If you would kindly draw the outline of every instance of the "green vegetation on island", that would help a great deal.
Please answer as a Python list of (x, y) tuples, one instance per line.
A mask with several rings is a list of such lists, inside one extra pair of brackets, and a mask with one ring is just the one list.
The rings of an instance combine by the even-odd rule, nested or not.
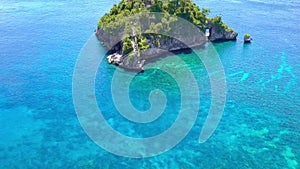
[[(153, 47), (167, 46), (170, 45), (170, 37), (161, 36), (160, 34), (166, 34), (174, 29), (174, 23), (178, 21), (178, 17), (183, 18), (197, 27), (200, 31), (204, 33), (206, 29), (210, 29), (210, 41), (216, 41), (235, 40), (237, 34), (223, 22), (220, 16), (217, 16), (213, 18), (208, 17), (210, 10), (204, 8), (200, 9), (192, 0), (121, 0), (119, 4), (115, 5), (111, 8), (110, 12), (105, 14), (98, 22), (98, 29), (96, 33), (99, 40), (106, 44), (105, 39), (111, 39), (106, 36), (114, 36), (115, 32), (122, 32), (122, 43), (118, 47), (112, 49), (119, 49), (114, 52), (124, 55), (128, 55), (127, 60), (134, 62), (136, 56), (140, 56), (140, 51)], [(150, 23), (146, 30), (142, 26), (130, 20), (130, 17), (137, 14), (146, 15), (154, 13), (155, 11), (164, 15), (159, 20), (161, 21)]]
[[(209, 19), (207, 16), (210, 10), (206, 9), (201, 9), (194, 3), (190, 0), (122, 0), (118, 5), (114, 5), (111, 9), (109, 13), (105, 14), (99, 21), (98, 26), (102, 28), (107, 29), (114, 27), (124, 26), (127, 23), (120, 23), (122, 22), (115, 23), (112, 25), (109, 24), (119, 19), (124, 18), (131, 15), (143, 12), (145, 13), (150, 12), (159, 12), (180, 17), (181, 17), (198, 26), (203, 32), (206, 24)], [(212, 19), (213, 22), (218, 22), (219, 25), (224, 25), (219, 16), (219, 19)], [(158, 25), (156, 25), (156, 28), (161, 27)], [(165, 25), (165, 22), (160, 23)]]

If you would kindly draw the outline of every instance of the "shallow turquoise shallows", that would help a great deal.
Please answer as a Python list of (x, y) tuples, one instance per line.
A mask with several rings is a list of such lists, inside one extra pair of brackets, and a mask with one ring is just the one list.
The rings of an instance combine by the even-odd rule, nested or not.
[[(288, 169), (300, 169), (300, 163), (300, 42), (300, 2), (296, 0), (271, 0), (267, 2), (258, 0), (194, 1), (202, 8), (211, 8), (211, 16), (221, 15), (225, 23), (239, 32), (238, 41), (213, 44), (223, 64), (227, 83), (227, 98), (224, 113), (217, 129), (207, 142), (199, 144), (198, 139), (211, 103), (210, 83), (205, 67), (197, 58), (195, 53), (202, 56), (206, 49), (198, 50), (194, 53), (178, 55), (188, 66), (195, 75), (200, 90), (200, 111), (195, 124), (190, 132), (179, 144), (169, 151), (158, 156), (142, 159), (132, 159), (114, 155), (97, 146), (86, 134), (80, 124), (75, 111), (72, 96), (72, 77), (77, 58), (86, 41), (91, 37), (100, 17), (112, 7), (119, 0), (61, 1), (51, 0), (47, 1), (33, 0), (26, 1), (16, 0), (2, 0), (0, 4), (0, 169), (13, 168), (94, 168), (109, 169), (143, 168), (147, 169), (158, 168), (184, 169), (191, 168), (246, 168), (265, 169), (269, 168)], [(123, 134), (134, 137), (148, 137), (156, 135), (168, 129), (176, 119), (181, 102), (180, 91), (173, 78), (163, 71), (149, 70), (137, 75), (130, 84), (130, 95), (132, 104), (139, 110), (144, 111), (149, 109), (150, 105), (148, 98), (150, 92), (156, 88), (164, 91), (168, 100), (162, 116), (152, 123), (140, 124), (128, 121), (120, 115), (114, 105), (111, 93), (111, 80), (115, 71), (121, 71), (103, 61), (98, 68), (95, 84), (96, 98), (99, 107), (111, 126)], [(168, 63), (165, 57), (156, 63), (178, 68), (180, 74), (182, 65)], [(249, 32), (253, 39), (252, 44), (243, 44), (243, 36)]]

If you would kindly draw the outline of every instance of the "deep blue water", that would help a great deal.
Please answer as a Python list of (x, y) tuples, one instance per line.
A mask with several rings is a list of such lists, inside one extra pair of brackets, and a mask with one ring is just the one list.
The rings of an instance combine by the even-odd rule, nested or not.
[[(211, 9), (211, 15), (222, 15), (224, 21), (240, 33), (238, 41), (214, 44), (223, 64), (227, 83), (227, 97), (225, 109), (221, 122), (212, 137), (205, 143), (199, 144), (197, 140), (210, 105), (209, 79), (203, 65), (191, 54), (179, 55), (194, 72), (199, 86), (201, 99), (199, 117), (189, 135), (173, 149), (159, 156), (142, 159), (130, 159), (111, 154), (99, 147), (85, 134), (78, 121), (72, 99), (72, 78), (75, 64), (82, 47), (91, 36), (99, 18), (117, 1), (44, 1), (1, 1), (0, 8), (0, 114), (0, 168), (168, 168), (300, 168), (300, 90), (299, 86), (300, 68), (300, 12), (300, 3), (295, 0), (286, 1), (274, 0), (267, 2), (257, 0), (237, 1), (195, 1), (199, 6)], [(148, 71), (135, 77), (131, 85), (132, 104), (139, 110), (147, 110), (150, 106), (147, 99), (150, 91), (157, 88), (165, 91), (170, 100), (162, 117), (150, 125), (145, 126), (128, 122), (119, 115), (111, 98), (110, 81), (116, 68), (103, 62), (99, 68), (96, 81), (96, 93), (97, 103), (112, 126), (122, 133), (136, 137), (148, 137), (162, 132), (174, 122), (180, 102), (179, 91), (171, 77), (160, 71)], [(254, 40), (250, 45), (243, 45), (242, 38), (244, 33), (250, 33)], [(197, 54), (202, 55), (205, 50), (198, 50)], [(158, 63), (165, 64), (166, 60), (162, 59)], [(179, 73), (181, 66), (177, 64)]]

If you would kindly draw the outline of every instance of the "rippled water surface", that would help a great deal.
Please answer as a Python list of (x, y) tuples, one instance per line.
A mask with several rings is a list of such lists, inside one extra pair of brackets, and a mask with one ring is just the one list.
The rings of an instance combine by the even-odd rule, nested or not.
[[(211, 16), (221, 15), (226, 23), (240, 33), (237, 42), (214, 43), (224, 67), (227, 84), (227, 99), (222, 119), (216, 131), (208, 141), (202, 144), (198, 144), (198, 137), (210, 106), (211, 96), (209, 79), (204, 66), (196, 57), (195, 53), (202, 56), (206, 54), (205, 48), (194, 53), (178, 55), (192, 71), (196, 77), (200, 92), (200, 110), (196, 123), (187, 137), (174, 148), (162, 155), (143, 159), (130, 159), (113, 155), (98, 147), (85, 133), (80, 125), (75, 112), (72, 97), (72, 79), (75, 63), (81, 49), (92, 34), (98, 20), (118, 0), (108, 1), (101, 0), (81, 1), (41, 1), (37, 0), (25, 1), (4, 1), (0, 5), (0, 126), (0, 168), (164, 168), (288, 168), (295, 169), (300, 168), (300, 90), (299, 86), (300, 68), (300, 13), (300, 3), (295, 0), (284, 1), (280, 0), (264, 1), (256, 0), (214, 1), (195, 1), (199, 6), (211, 9)], [(96, 97), (98, 105), (111, 126), (122, 133), (135, 137), (148, 137), (161, 133), (173, 124), (180, 108), (180, 90), (171, 76), (160, 70), (148, 70), (134, 78), (130, 85), (131, 102), (138, 110), (145, 111), (151, 106), (148, 99), (149, 93), (157, 88), (165, 92), (168, 101), (163, 115), (151, 124), (143, 125), (130, 122), (119, 115), (111, 97), (111, 80), (115, 71), (128, 74), (102, 61), (99, 67), (96, 78)], [(166, 65), (172, 68), (176, 67), (178, 74), (182, 73), (183, 65), (169, 63), (167, 59), (160, 59), (157, 64)], [(252, 44), (244, 45), (242, 39), (244, 33), (250, 33), (253, 39)], [(191, 99), (190, 103), (199, 101)]]

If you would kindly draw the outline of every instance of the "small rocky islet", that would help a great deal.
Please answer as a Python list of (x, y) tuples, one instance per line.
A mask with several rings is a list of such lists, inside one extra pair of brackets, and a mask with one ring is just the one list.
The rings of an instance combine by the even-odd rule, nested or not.
[[(127, 70), (140, 71), (144, 69), (144, 65), (149, 61), (153, 61), (165, 53), (170, 52), (174, 53), (189, 49), (192, 47), (202, 47), (207, 41), (214, 42), (219, 42), (236, 40), (238, 34), (233, 29), (228, 27), (222, 20), (220, 16), (212, 18), (208, 18), (209, 9), (201, 9), (191, 0), (122, 0), (119, 4), (112, 7), (109, 13), (105, 14), (99, 21), (95, 34), (98, 39), (101, 43), (108, 51), (108, 55), (107, 59), (108, 63), (117, 65)], [(204, 35), (197, 38), (196, 34)], [(176, 38), (167, 35), (175, 35)]]

